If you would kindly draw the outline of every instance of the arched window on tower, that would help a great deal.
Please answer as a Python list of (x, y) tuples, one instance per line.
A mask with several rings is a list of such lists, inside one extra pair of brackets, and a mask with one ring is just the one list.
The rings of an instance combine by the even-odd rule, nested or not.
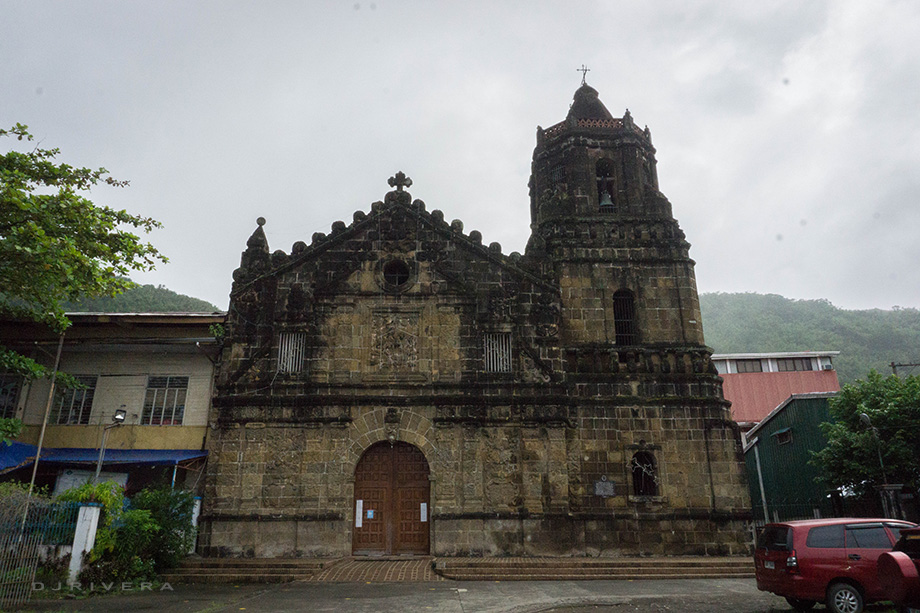
[(613, 298), (613, 306), (615, 337), (615, 345), (633, 345), (638, 344), (638, 328), (636, 318), (635, 300), (632, 292), (624, 289), (614, 293)]
[(634, 496), (658, 496), (658, 478), (657, 469), (654, 457), (649, 451), (639, 451), (634, 454), (630, 463), (633, 485), (633, 492)]
[(615, 174), (613, 161), (608, 158), (602, 158), (596, 162), (596, 177), (599, 212), (612, 213), (615, 209), (614, 201), (616, 193)]

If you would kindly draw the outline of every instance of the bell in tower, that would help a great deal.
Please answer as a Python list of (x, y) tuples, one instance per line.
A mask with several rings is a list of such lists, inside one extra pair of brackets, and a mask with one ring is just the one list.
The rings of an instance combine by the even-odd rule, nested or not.
[(597, 91), (585, 83), (575, 93), (573, 102), (565, 120), (547, 129), (537, 128), (537, 145), (533, 157), (531, 187), (532, 221), (537, 224), (560, 216), (627, 215), (670, 214), (670, 208), (658, 189), (655, 154), (648, 129), (637, 128), (628, 110), (622, 118), (615, 118), (600, 100)]

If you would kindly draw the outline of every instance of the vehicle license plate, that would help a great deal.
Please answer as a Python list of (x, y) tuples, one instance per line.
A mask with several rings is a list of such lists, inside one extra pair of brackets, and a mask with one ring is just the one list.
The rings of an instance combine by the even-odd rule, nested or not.
[(767, 569), (775, 569), (775, 563), (772, 561), (764, 561), (764, 568)]

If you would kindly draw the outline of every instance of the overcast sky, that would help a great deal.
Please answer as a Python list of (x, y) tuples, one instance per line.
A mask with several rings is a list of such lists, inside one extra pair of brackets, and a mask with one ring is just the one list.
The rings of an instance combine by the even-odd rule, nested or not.
[(0, 124), (26, 123), (45, 147), (59, 147), (68, 164), (108, 168), (116, 178), (131, 180), (129, 189), (96, 188), (94, 201), (156, 218), (165, 225), (149, 237), (171, 262), (136, 278), (227, 307), (232, 272), (260, 215), (272, 248), (289, 252), (293, 243), (310, 237), (384, 197), (388, 178), (401, 169), (413, 179), (412, 196), (483, 233), (483, 243), (499, 241), (505, 253), (523, 250), (529, 235), (528, 180), (537, 124), (546, 127), (563, 120), (586, 63), (588, 80), (615, 117), (628, 108), (637, 124), (649, 126), (657, 152), (659, 182), (693, 248), (699, 291), (778, 293), (791, 298), (824, 298), (843, 308), (920, 307), (920, 1), (853, 0), (777, 2), (464, 1), (132, 2), (57, 2), (0, 0)]

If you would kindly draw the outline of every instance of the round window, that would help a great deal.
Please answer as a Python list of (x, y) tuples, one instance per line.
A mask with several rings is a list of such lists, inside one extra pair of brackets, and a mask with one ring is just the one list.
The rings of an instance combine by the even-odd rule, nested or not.
[(384, 280), (390, 285), (398, 287), (403, 285), (408, 282), (410, 275), (410, 270), (408, 265), (402, 260), (393, 260), (386, 263), (383, 268), (383, 272)]

